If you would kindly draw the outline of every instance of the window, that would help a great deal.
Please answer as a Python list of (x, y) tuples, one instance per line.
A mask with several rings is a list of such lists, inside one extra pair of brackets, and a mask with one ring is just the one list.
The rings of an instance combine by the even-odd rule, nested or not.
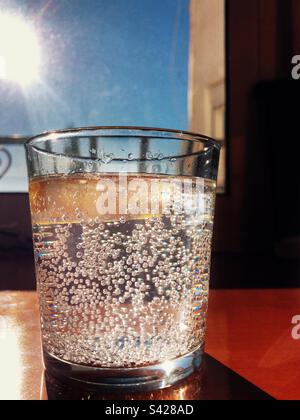
[[(216, 82), (224, 83), (224, 51), (219, 47), (217, 61), (211, 69), (216, 73), (211, 80), (206, 80), (202, 92), (198, 88), (200, 74), (195, 71), (196, 67), (202, 68), (211, 56), (203, 55), (195, 42), (198, 35), (205, 41), (209, 35), (207, 31), (211, 17), (219, 29), (214, 35), (215, 39), (223, 35), (224, 17), (221, 0), (109, 0), (60, 0), (42, 0), (30, 1), (2, 0), (0, 9), (0, 192), (23, 192), (27, 191), (24, 153), (20, 139), (15, 141), (15, 136), (27, 137), (47, 130), (93, 125), (139, 125), (199, 131), (204, 134), (220, 136), (220, 141), (225, 140), (220, 125), (225, 100), (214, 102), (214, 91), (208, 91)], [(202, 121), (201, 102), (206, 97), (205, 118), (210, 115), (212, 127), (194, 121)], [(197, 27), (197, 15), (202, 23)]]
[(191, 130), (203, 133), (214, 138), (222, 144), (219, 172), (218, 187), (218, 191), (222, 193), (226, 190), (226, 153), (225, 130), (225, 105), (226, 101), (225, 94), (225, 0), (190, 0), (190, 23), (191, 29), (190, 46), (189, 91), (189, 117)]
[(0, 138), (0, 191), (4, 193), (23, 192), (27, 192), (26, 160), (25, 158), (24, 143), (25, 139), (19, 138)]

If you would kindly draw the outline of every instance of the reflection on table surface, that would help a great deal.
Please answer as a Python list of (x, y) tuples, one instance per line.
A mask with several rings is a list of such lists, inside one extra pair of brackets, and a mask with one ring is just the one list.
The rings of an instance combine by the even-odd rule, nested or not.
[(248, 382), (206, 354), (204, 360), (202, 367), (191, 376), (172, 387), (160, 390), (144, 392), (135, 392), (131, 393), (127, 391), (120, 392), (98, 389), (94, 386), (76, 383), (51, 377), (46, 371), (42, 377), (41, 400), (132, 400), (145, 400), (160, 401), (175, 400), (182, 401), (186, 400), (190, 401), (209, 400), (261, 400), (270, 399), (270, 397)]
[[(247, 390), (251, 394), (253, 387), (245, 386), (245, 382), (231, 371), (237, 372), (249, 381), (278, 399), (299, 399), (300, 380), (299, 365), (299, 341), (293, 339), (291, 333), (293, 326), (290, 320), (299, 313), (300, 301), (300, 290), (212, 290), (210, 294), (210, 303), (206, 352), (215, 359), (206, 356), (204, 366), (208, 365), (202, 381), (195, 375), (194, 381), (187, 380), (189, 389), (185, 389), (183, 383), (171, 390), (164, 391), (160, 397), (167, 399), (170, 392), (175, 392), (171, 398), (180, 398), (180, 394), (186, 393), (186, 398), (237, 398), (241, 393), (245, 396)], [(33, 292), (0, 292), (0, 400), (10, 399), (35, 400), (40, 398), (41, 377), (43, 371), (37, 294)]]
[(50, 376), (45, 372), (43, 376), (42, 392), (41, 399), (44, 400), (125, 400), (196, 400), (200, 399), (202, 384), (202, 373), (199, 371), (180, 383), (172, 387), (159, 390), (144, 392), (127, 392), (109, 391), (101, 389), (98, 390), (94, 387), (85, 386), (59, 380)]

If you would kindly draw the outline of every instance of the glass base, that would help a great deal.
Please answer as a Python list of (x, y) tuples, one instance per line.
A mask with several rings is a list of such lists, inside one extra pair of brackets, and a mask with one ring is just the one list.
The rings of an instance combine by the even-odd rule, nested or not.
[(160, 389), (172, 386), (190, 375), (201, 366), (203, 354), (203, 345), (192, 352), (178, 358), (158, 364), (136, 368), (99, 368), (75, 364), (61, 360), (44, 351), (44, 358), (45, 368), (48, 374), (58, 379), (74, 381), (79, 384), (100, 387), (107, 389), (125, 391), (147, 391), (156, 389)]

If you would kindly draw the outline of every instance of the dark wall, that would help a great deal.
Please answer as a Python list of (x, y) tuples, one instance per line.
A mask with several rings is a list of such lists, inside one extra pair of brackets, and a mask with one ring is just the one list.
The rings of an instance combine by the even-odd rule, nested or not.
[(300, 54), (300, 5), (298, 0), (260, 0), (248, 2), (242, 2), (238, 0), (227, 0), (227, 30), (228, 122), (230, 192), (226, 197), (219, 197), (218, 202), (215, 236), (216, 251), (213, 268), (213, 285), (217, 287), (282, 287), (299, 286), (300, 278), (299, 183), (299, 144), (298, 129), (300, 110), (300, 81), (291, 80), (292, 66), (291, 62), (293, 55)]
[(1, 194), (0, 199), (0, 213), (1, 217), (0, 226), (0, 290), (16, 290), (20, 289), (25, 290), (35, 289), (34, 268), (31, 235), (30, 215), (28, 194)]

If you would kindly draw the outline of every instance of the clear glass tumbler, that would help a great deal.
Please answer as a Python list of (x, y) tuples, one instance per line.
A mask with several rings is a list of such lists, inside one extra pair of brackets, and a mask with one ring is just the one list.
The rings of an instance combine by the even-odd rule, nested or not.
[(149, 389), (169, 386), (189, 375), (200, 366), (203, 354), (209, 287), (210, 261), (219, 149), (217, 142), (200, 135), (169, 130), (129, 127), (96, 127), (46, 133), (32, 139), (26, 144), (30, 185), (30, 196), (37, 281), (40, 304), (42, 336), (45, 368), (53, 376), (72, 379), (110, 388)]

